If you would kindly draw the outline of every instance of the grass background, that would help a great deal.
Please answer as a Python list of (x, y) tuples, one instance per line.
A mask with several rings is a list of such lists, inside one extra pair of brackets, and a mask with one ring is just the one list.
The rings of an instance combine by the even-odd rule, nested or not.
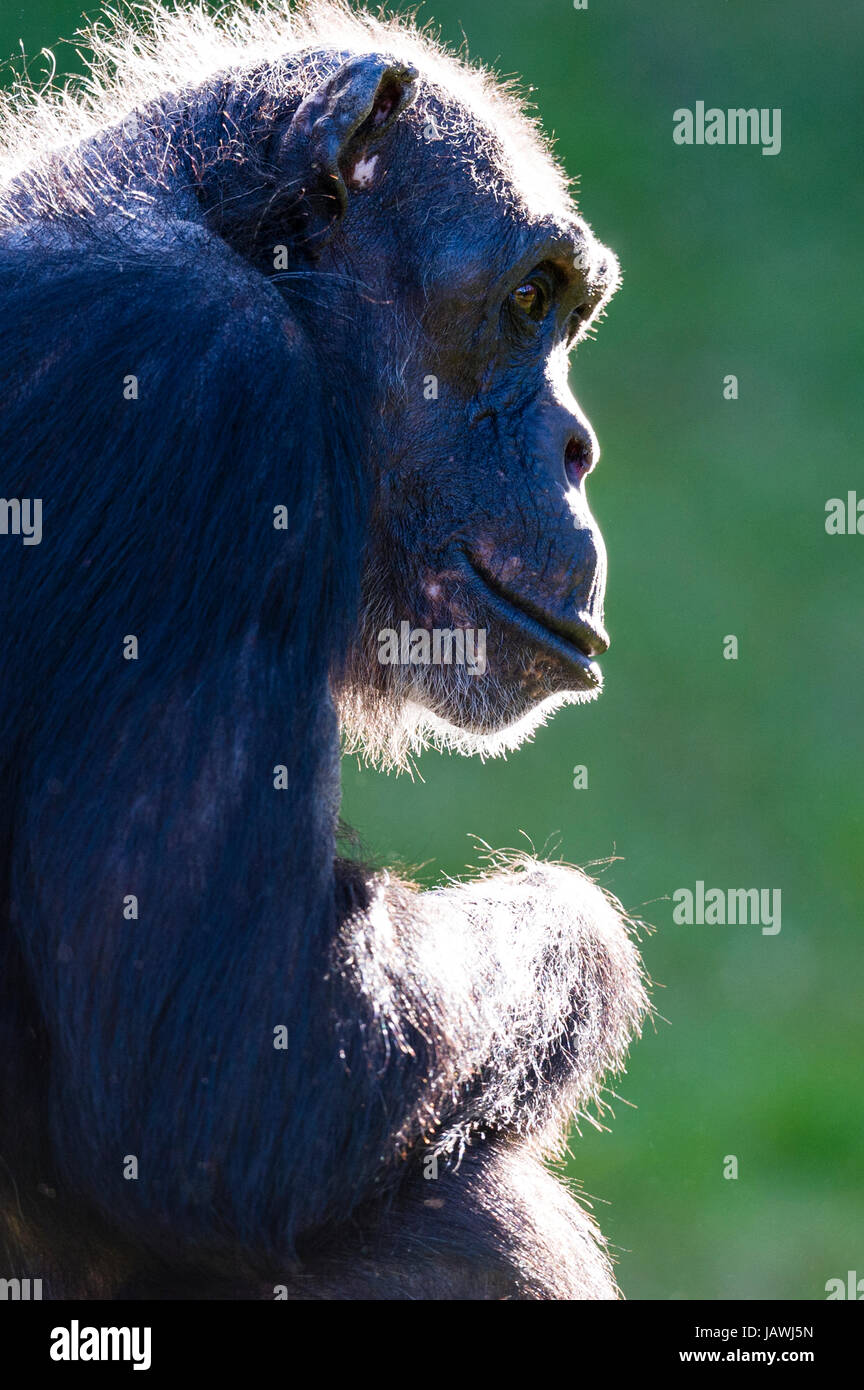
[[(429, 753), (420, 762), (423, 781), (389, 778), (345, 760), (345, 815), (380, 859), (423, 865), (428, 883), (473, 861), (472, 834), (500, 847), (532, 842), (582, 864), (618, 855), (601, 876), (629, 908), (657, 925), (644, 948), (662, 1018), (635, 1050), (607, 1131), (574, 1136), (569, 1172), (581, 1182), (619, 1255), (619, 1279), (628, 1298), (824, 1298), (825, 1280), (864, 1268), (862, 1061), (862, 618), (864, 537), (829, 537), (824, 532), (825, 500), (863, 487), (860, 54), (864, 48), (864, 12), (854, 0), (724, 0), (592, 0), (583, 12), (565, 0), (506, 6), (489, 0), (435, 0), (420, 13), (441, 23), (445, 37), (528, 83), (570, 173), (578, 174), (586, 216), (621, 257), (626, 280), (598, 339), (578, 351), (572, 385), (600, 435), (604, 458), (589, 487), (610, 551), (608, 688), (598, 705), (564, 712), (510, 761), (487, 764)], [(781, 888), (783, 931), (771, 938), (752, 927), (673, 926), (669, 895), (699, 879), (715, 886)], [(700, 99), (708, 105), (782, 108), (782, 153), (772, 158), (751, 147), (676, 147), (671, 113)], [(76, 0), (30, 0), (0, 13), (0, 53), (37, 52), (72, 34), (81, 15)], [(741, 642), (738, 662), (722, 659), (723, 636), (734, 632)], [(740, 399), (723, 400), (725, 374), (739, 376)], [(589, 789), (573, 790), (573, 765), (589, 767)], [(738, 1156), (738, 1181), (723, 1180), (724, 1156)], [(60, 70), (77, 67), (72, 49), (56, 49)]]

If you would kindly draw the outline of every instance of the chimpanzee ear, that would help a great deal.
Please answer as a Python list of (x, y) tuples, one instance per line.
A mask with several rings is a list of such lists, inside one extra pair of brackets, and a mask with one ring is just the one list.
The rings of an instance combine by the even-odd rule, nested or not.
[(313, 198), (324, 194), (330, 202), (329, 219), (344, 214), (347, 204), (347, 190), (342, 171), (351, 160), (352, 153), (381, 136), (413, 101), (417, 70), (386, 55), (364, 54), (349, 59), (329, 78), (300, 104), (281, 142), (279, 165), (290, 177), (298, 179)]

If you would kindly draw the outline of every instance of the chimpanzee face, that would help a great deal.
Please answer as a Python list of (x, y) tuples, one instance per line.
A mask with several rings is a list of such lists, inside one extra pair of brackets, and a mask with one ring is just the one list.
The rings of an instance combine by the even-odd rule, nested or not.
[(603, 623), (606, 549), (587, 502), (586, 482), (599, 454), (596, 437), (567, 386), (568, 355), (604, 308), (618, 283), (618, 262), (580, 219), (549, 156), (526, 125), (524, 147), (515, 149), (456, 99), (425, 92), (421, 83), (416, 104), (375, 145), (354, 147), (344, 170), (348, 199), (345, 217), (327, 252), (327, 266), (361, 280), (376, 321), (371, 391), (377, 392), (373, 534), (365, 575), (363, 620), (351, 671), (349, 702), (368, 742), (377, 703), (386, 702), (389, 729), (398, 706), (402, 741), (419, 743), (418, 729), (471, 751), (492, 752), (517, 745), (556, 704), (594, 698), (602, 685), (597, 659), (609, 646)]

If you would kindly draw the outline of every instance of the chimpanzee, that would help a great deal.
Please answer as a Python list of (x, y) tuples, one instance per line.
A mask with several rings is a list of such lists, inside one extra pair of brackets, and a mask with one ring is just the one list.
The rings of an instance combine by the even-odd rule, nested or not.
[[(554, 707), (599, 693), (606, 558), (584, 491), (598, 446), (567, 387), (568, 353), (602, 313), (618, 281), (617, 262), (575, 211), (564, 176), (515, 96), (405, 22), (317, 3), (303, 9), (154, 10), (147, 34), (116, 20), (90, 34), (96, 67), (76, 95), (17, 88), (6, 101), (0, 256), (0, 520), (0, 845), (1, 1273), (40, 1279), (51, 1298), (555, 1299), (616, 1297), (608, 1255), (592, 1220), (545, 1165), (573, 1112), (597, 1098), (603, 1074), (619, 1067), (646, 1008), (639, 958), (620, 906), (575, 868), (497, 855), (474, 880), (426, 891), (337, 853), (340, 736), (360, 740), (383, 765), (403, 763), (428, 739), (484, 755), (516, 747)], [(483, 637), (483, 662), (382, 659), (381, 632), (417, 633)]]

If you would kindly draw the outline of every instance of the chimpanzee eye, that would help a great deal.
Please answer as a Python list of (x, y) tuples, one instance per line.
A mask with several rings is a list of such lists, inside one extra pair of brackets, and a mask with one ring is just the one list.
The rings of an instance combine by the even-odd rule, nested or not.
[(540, 299), (540, 292), (538, 286), (529, 281), (524, 283), (512, 292), (511, 298), (516, 307), (529, 315), (533, 314)]
[(520, 318), (524, 316), (538, 323), (545, 319), (553, 294), (553, 287), (542, 269), (532, 273), (530, 277), (518, 285), (509, 295), (509, 303)]

